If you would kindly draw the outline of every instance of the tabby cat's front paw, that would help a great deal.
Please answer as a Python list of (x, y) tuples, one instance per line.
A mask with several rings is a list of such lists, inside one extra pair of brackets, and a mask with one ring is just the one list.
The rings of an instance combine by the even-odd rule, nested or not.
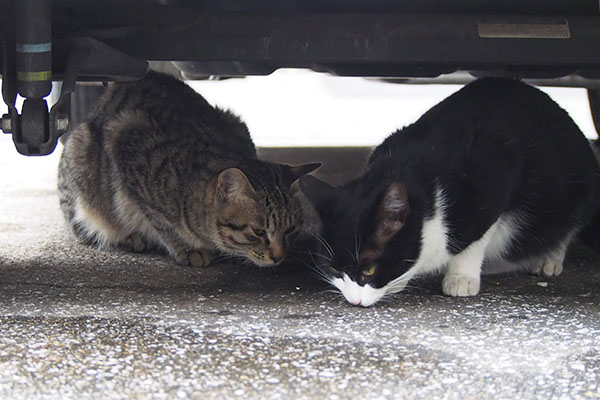
[(127, 237), (123, 243), (133, 251), (139, 253), (145, 251), (148, 247), (146, 243), (138, 233), (133, 233)]
[(178, 253), (173, 257), (178, 264), (186, 266), (199, 267), (206, 267), (211, 263), (212, 259), (212, 255), (210, 251), (203, 249), (198, 250), (191, 250), (183, 251)]
[(451, 274), (447, 274), (444, 278), (442, 284), (442, 289), (444, 294), (451, 296), (472, 296), (477, 295), (480, 289), (480, 281), (479, 277), (475, 278), (470, 276), (465, 275)]

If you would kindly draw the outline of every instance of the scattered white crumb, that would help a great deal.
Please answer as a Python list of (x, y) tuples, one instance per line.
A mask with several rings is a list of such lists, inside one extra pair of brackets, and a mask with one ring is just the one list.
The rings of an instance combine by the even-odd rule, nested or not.
[(547, 287), (548, 285), (548, 283), (546, 282), (537, 282), (537, 285), (541, 287)]

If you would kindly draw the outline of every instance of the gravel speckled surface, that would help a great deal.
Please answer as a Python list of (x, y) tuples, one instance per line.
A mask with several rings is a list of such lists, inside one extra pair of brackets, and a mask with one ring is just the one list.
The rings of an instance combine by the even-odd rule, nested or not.
[(581, 245), (570, 251), (563, 275), (553, 280), (526, 275), (486, 276), (479, 297), (458, 299), (441, 296), (439, 277), (416, 282), (414, 288), (391, 301), (368, 309), (351, 307), (317, 280), (298, 262), (273, 271), (246, 266), (220, 265), (201, 270), (179, 267), (160, 256), (101, 251), (74, 244), (67, 234), (60, 212), (55, 187), (55, 170), (59, 152), (45, 159), (29, 159), (16, 155), (5, 137), (0, 142), (1, 194), (0, 211), (0, 398), (20, 399), (115, 398), (198, 399), (246, 398), (277, 399), (381, 399), (385, 398), (512, 399), (600, 399), (600, 257)]

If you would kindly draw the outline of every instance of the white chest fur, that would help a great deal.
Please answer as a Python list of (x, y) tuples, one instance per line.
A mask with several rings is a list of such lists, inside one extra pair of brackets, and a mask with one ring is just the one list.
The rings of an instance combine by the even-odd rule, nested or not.
[[(476, 294), (479, 289), (479, 277), (484, 260), (497, 265), (502, 259), (519, 229), (522, 219), (515, 215), (503, 214), (485, 233), (480, 239), (472, 243), (461, 253), (453, 255), (448, 252), (449, 237), (446, 219), (446, 199), (443, 191), (439, 188), (435, 192), (434, 211), (432, 216), (424, 221), (421, 236), (421, 252), (415, 263), (405, 274), (390, 282), (384, 288), (375, 288), (369, 285), (361, 286), (345, 274), (342, 278), (331, 279), (331, 283), (338, 288), (349, 303), (367, 307), (381, 300), (384, 296), (402, 291), (410, 280), (417, 276), (441, 272), (448, 270), (447, 275), (466, 276), (466, 280), (455, 279), (445, 282), (444, 292), (448, 294), (461, 293), (466, 290), (468, 294)], [(462, 289), (464, 285), (468, 285), (469, 289)]]

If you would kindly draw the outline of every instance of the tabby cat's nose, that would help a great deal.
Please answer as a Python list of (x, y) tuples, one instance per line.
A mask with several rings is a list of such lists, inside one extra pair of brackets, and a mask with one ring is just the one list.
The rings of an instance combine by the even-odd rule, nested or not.
[(276, 264), (280, 262), (285, 256), (285, 248), (282, 246), (273, 246), (270, 250), (269, 254), (272, 261)]

